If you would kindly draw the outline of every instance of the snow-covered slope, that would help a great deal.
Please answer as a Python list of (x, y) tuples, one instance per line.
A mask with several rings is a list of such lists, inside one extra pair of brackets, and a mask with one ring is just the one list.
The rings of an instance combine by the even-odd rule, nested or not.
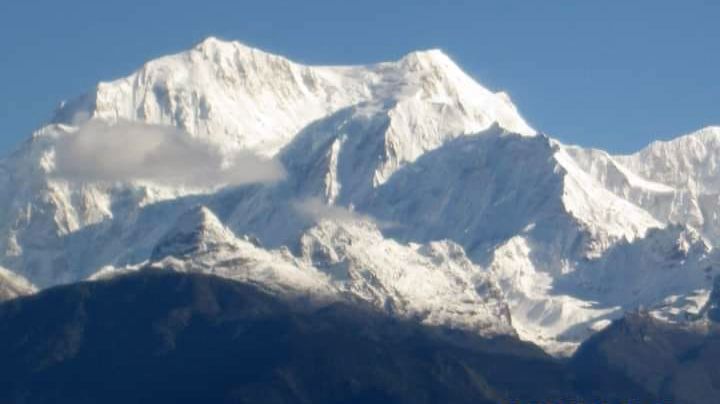
[(416, 125), (413, 107), (418, 105), (428, 109), (463, 109), (462, 113), (448, 110), (447, 114), (456, 114), (466, 121), (455, 123), (468, 131), (477, 131), (496, 121), (509, 130), (529, 134), (533, 133), (503, 94), (493, 94), (465, 75), (442, 51), (434, 50), (411, 53), (399, 61), (368, 66), (338, 67), (321, 67), (300, 65), (285, 58), (248, 47), (238, 42), (226, 42), (213, 38), (208, 38), (189, 51), (151, 61), (134, 74), (112, 82), (100, 83), (94, 91), (62, 106), (56, 114), (56, 122), (71, 123), (79, 118), (95, 117), (113, 121), (123, 119), (176, 126), (193, 135), (228, 148), (240, 147), (254, 149), (262, 153), (273, 154), (290, 141), (299, 130), (316, 120), (344, 108), (366, 101), (376, 103), (397, 102), (398, 125)]
[(697, 194), (704, 193), (715, 193), (720, 192), (720, 174), (717, 169), (720, 162), (720, 127), (708, 127), (693, 133), (668, 141), (656, 141), (637, 153), (627, 156), (615, 157), (633, 171), (642, 176), (653, 181), (677, 188), (684, 189)]
[(376, 225), (365, 220), (324, 220), (301, 237), (302, 258), (329, 275), (340, 290), (370, 302), (392, 313), (415, 318), (427, 324), (449, 326), (476, 331), (484, 335), (501, 334), (514, 334), (510, 313), (493, 274), (471, 262), (460, 246), (450, 241), (441, 241), (424, 244), (404, 244), (384, 238)]
[(696, 314), (692, 320), (698, 320), (716, 323), (720, 322), (720, 276), (715, 276), (713, 283), (713, 288), (706, 293), (706, 299), (702, 304), (702, 299), (698, 305), (697, 301), (693, 302), (698, 309)]
[[(720, 134), (715, 127), (668, 142), (658, 142), (631, 156), (613, 156), (603, 151), (564, 145), (530, 128), (507, 96), (482, 87), (439, 50), (413, 52), (396, 61), (364, 66), (307, 66), (238, 43), (209, 38), (188, 51), (150, 61), (132, 75), (99, 85), (84, 96), (63, 104), (50, 123), (0, 163), (0, 264), (43, 287), (135, 269), (147, 265), (213, 273), (258, 285), (280, 294), (303, 295), (314, 301), (339, 299), (362, 300), (399, 316), (491, 334), (516, 334), (556, 353), (565, 353), (626, 310), (647, 306), (669, 322), (698, 313), (699, 296), (708, 296), (717, 263), (715, 248), (720, 240), (720, 179), (716, 173)], [(162, 181), (162, 175), (132, 177), (135, 172), (159, 166), (205, 173), (209, 163), (262, 182), (255, 153), (282, 165), (287, 176), (273, 183), (226, 183), (215, 178), (193, 183)], [(95, 153), (104, 153), (77, 167), (103, 169), (103, 176), (68, 175), (62, 163)], [(146, 152), (145, 159), (123, 159), (123, 154)], [(112, 139), (112, 144), (97, 148), (104, 139)], [(141, 167), (124, 167), (134, 161)]]
[(25, 279), (18, 275), (1, 267), (0, 268), (0, 302), (6, 300), (12, 299), (17, 297), (31, 294), (36, 292), (36, 288), (29, 282)]
[(197, 206), (182, 215), (154, 247), (150, 260), (151, 265), (173, 268), (180, 271), (191, 271), (206, 272), (255, 284), (264, 288), (281, 293), (307, 296), (318, 300), (338, 298), (327, 276), (292, 256), (287, 249), (274, 250), (265, 250), (253, 244), (253, 240), (238, 238), (218, 220), (214, 213), (204, 206)]
[(718, 169), (720, 158), (720, 127), (708, 127), (694, 133), (679, 137), (670, 141), (657, 141), (637, 153), (621, 156), (612, 156), (602, 151), (571, 147), (567, 149), (580, 166), (611, 191), (648, 211), (659, 221), (671, 223), (679, 223), (693, 226), (712, 239), (720, 239), (720, 222), (717, 212), (720, 207), (720, 175)]
[(236, 237), (207, 207), (199, 206), (191, 209), (179, 218), (176, 224), (163, 236), (155, 247), (149, 261), (139, 266), (122, 268), (105, 268), (98, 277), (107, 277), (113, 274), (148, 266), (184, 271), (209, 273), (253, 284), (279, 294), (305, 297), (316, 304), (343, 299), (364, 301), (380, 309), (403, 318), (412, 318), (427, 324), (448, 326), (475, 331), (483, 335), (514, 334), (509, 312), (492, 274), (474, 265), (465, 255), (461, 247), (451, 242), (405, 245), (384, 238), (374, 224), (365, 220), (325, 221), (310, 229), (301, 238), (302, 254), (296, 258), (285, 248), (270, 250), (260, 248), (256, 239)]
[(448, 142), (442, 147), (426, 154), (414, 164), (396, 175), (376, 193), (368, 203), (367, 209), (378, 218), (398, 225), (388, 231), (406, 238), (425, 240), (448, 238), (460, 242), (470, 254), (479, 258), (499, 244), (518, 234), (529, 233), (553, 250), (551, 256), (593, 257), (603, 253), (612, 244), (623, 239), (631, 240), (644, 235), (647, 230), (661, 225), (644, 211), (610, 193), (574, 165), (557, 142), (543, 136), (528, 138), (494, 130)]
[[(104, 238), (123, 245), (119, 250), (133, 250), (116, 234), (96, 234), (109, 221), (133, 234), (130, 223), (135, 223), (140, 207), (188, 195), (213, 191), (206, 189), (189, 189), (139, 181), (74, 183), (58, 176), (55, 162), (58, 142), (72, 133), (90, 117), (122, 125), (125, 120), (177, 126), (188, 136), (230, 154), (239, 149), (248, 149), (264, 155), (274, 155), (304, 128), (317, 120), (330, 119), (345, 108), (368, 112), (379, 108), (389, 123), (376, 139), (379, 148), (363, 162), (374, 183), (382, 182), (392, 171), (413, 160), (427, 150), (440, 146), (446, 139), (486, 128), (495, 123), (515, 132), (534, 134), (505, 95), (489, 92), (466, 75), (443, 53), (435, 50), (412, 53), (398, 61), (367, 66), (339, 67), (304, 66), (235, 42), (225, 42), (210, 38), (188, 51), (149, 62), (133, 75), (112, 82), (99, 84), (91, 93), (65, 104), (57, 111), (55, 123), (41, 129), (12, 156), (0, 163), (4, 187), (9, 190), (0, 199), (2, 237), (0, 263), (19, 270), (42, 286), (75, 280), (100, 264), (96, 255), (68, 257), (67, 234), (90, 231), (93, 239)], [(122, 257), (102, 255), (101, 261), (116, 262)]]

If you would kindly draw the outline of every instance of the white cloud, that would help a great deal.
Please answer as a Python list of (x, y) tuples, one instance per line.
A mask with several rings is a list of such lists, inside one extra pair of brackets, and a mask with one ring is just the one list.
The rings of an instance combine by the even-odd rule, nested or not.
[(359, 214), (347, 208), (324, 204), (320, 198), (309, 198), (303, 200), (294, 202), (293, 207), (303, 216), (315, 222), (318, 222), (325, 219), (336, 221), (368, 220), (373, 221), (370, 217)]
[(279, 162), (257, 156), (249, 152), (239, 152), (225, 156), (217, 147), (196, 139), (174, 127), (128, 122), (110, 124), (97, 120), (89, 120), (81, 125), (77, 131), (59, 138), (55, 153), (56, 176), (69, 180), (123, 182), (141, 180), (167, 185), (180, 185), (196, 187), (214, 187), (224, 185), (236, 185), (259, 182), (272, 182), (284, 178), (285, 171)]
[(372, 216), (354, 211), (352, 207), (348, 208), (335, 205), (327, 205), (319, 198), (308, 198), (293, 203), (293, 207), (299, 214), (312, 221), (317, 223), (323, 220), (329, 220), (337, 222), (360, 221), (370, 222), (382, 230), (398, 227), (396, 223), (379, 220)]

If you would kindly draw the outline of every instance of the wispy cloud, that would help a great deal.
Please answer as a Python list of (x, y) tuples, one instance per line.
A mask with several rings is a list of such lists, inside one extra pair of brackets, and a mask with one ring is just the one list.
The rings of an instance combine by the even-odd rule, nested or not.
[(325, 219), (336, 221), (343, 221), (360, 220), (364, 219), (368, 220), (372, 220), (371, 218), (357, 213), (347, 208), (325, 204), (320, 198), (308, 198), (294, 202), (293, 206), (298, 213), (307, 218), (315, 222), (318, 222)]
[(122, 122), (111, 124), (98, 120), (89, 120), (81, 125), (78, 130), (59, 139), (55, 153), (56, 176), (69, 180), (122, 182), (140, 180), (166, 185), (180, 185), (196, 187), (211, 187), (261, 182), (271, 182), (281, 180), (285, 175), (285, 170), (279, 162), (257, 156), (249, 152), (237, 152), (230, 155), (223, 154), (217, 147), (192, 137), (188, 134), (172, 127), (131, 122)]
[(389, 229), (397, 226), (397, 224), (390, 222), (380, 221), (371, 216), (354, 211), (353, 209), (335, 205), (327, 205), (319, 198), (309, 198), (293, 202), (294, 209), (302, 216), (316, 223), (325, 220), (329, 220), (337, 222), (360, 221), (371, 222), (381, 229)]

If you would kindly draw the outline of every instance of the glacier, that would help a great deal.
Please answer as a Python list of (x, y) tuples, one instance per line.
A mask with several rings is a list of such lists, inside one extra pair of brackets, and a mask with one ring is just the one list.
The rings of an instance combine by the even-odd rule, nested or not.
[[(492, 92), (468, 75), (441, 50), (415, 51), (396, 61), (362, 66), (308, 66), (238, 43), (208, 38), (187, 51), (150, 61), (129, 76), (100, 84), (84, 95), (61, 104), (52, 119), (0, 163), (0, 264), (10, 270), (0, 273), (0, 283), (17, 295), (60, 284), (100, 278), (149, 266), (193, 272), (207, 272), (253, 284), (279, 295), (304, 296), (312, 305), (341, 299), (365, 301), (391, 314), (429, 324), (456, 327), (485, 335), (514, 334), (560, 356), (570, 354), (580, 343), (630, 309), (647, 308), (664, 321), (689, 321), (709, 297), (718, 268), (720, 181), (720, 128), (708, 128), (665, 142), (656, 142), (632, 155), (612, 155), (604, 151), (565, 144), (529, 126), (505, 92)], [(99, 165), (115, 153), (133, 153), (132, 139), (123, 127), (168, 127), (197, 147), (217, 151), (218, 161), (243, 156), (277, 162), (286, 172), (280, 180), (224, 185), (211, 177), (185, 184), (140, 177), (65, 177), (59, 167), (67, 140), (80, 133), (125, 137), (92, 162)], [(147, 153), (161, 165), (170, 145), (157, 141)], [(186, 156), (182, 166), (203, 173), (209, 161)], [(231, 167), (245, 178), (253, 178), (254, 165)]]

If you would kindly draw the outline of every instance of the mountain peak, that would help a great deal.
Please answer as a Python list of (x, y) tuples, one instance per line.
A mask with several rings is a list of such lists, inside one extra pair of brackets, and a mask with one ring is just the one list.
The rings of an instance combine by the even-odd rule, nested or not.
[(687, 135), (680, 137), (682, 138), (687, 137), (691, 137), (699, 140), (706, 141), (713, 140), (715, 141), (720, 140), (720, 126), (708, 126)]
[(199, 49), (211, 47), (216, 46), (223, 46), (225, 45), (239, 43), (238, 41), (229, 41), (223, 40), (215, 36), (209, 36), (196, 43), (194, 47), (195, 49)]
[(254, 52), (259, 55), (265, 55), (269, 57), (283, 58), (281, 56), (275, 55), (258, 48), (251, 46), (236, 40), (224, 40), (214, 36), (210, 36), (198, 42), (192, 49), (190, 49), (207, 55), (216, 54), (226, 54), (229, 56), (238, 51), (243, 52)]
[(696, 195), (707, 193), (717, 193), (720, 189), (720, 178), (717, 167), (720, 162), (720, 126), (709, 126), (697, 131), (666, 141), (655, 141), (643, 149), (631, 155), (615, 157), (632, 170), (647, 179), (671, 186), (677, 189), (689, 191)]
[(400, 59), (396, 63), (401, 71), (412, 76), (416, 75), (427, 76), (426, 80), (434, 80), (444, 81), (452, 87), (457, 87), (456, 91), (462, 92), (468, 88), (478, 87), (482, 87), (471, 77), (446, 53), (442, 49), (435, 48), (431, 49), (414, 51), (407, 54)]
[(656, 147), (666, 147), (663, 145), (685, 145), (695, 143), (704, 143), (716, 141), (720, 141), (720, 126), (707, 126), (695, 131), (679, 136), (669, 140), (660, 140), (652, 142), (647, 148), (648, 149)]
[[(349, 107), (391, 99), (411, 100), (402, 116), (412, 127), (417, 118), (431, 112), (448, 115), (438, 121), (460, 123), (447, 131), (455, 135), (481, 131), (496, 121), (510, 131), (528, 134), (534, 133), (506, 97), (499, 97), (476, 82), (440, 49), (434, 49), (411, 52), (397, 61), (365, 66), (312, 66), (296, 63), (282, 56), (259, 50), (236, 41), (227, 41), (211, 36), (201, 41), (189, 50), (150, 61), (137, 71), (123, 78), (101, 83), (90, 93), (62, 105), (56, 113), (55, 122), (74, 123), (74, 116), (87, 116), (114, 122), (122, 120), (174, 126), (229, 153), (241, 149), (248, 149), (271, 157), (288, 144), (300, 131), (311, 123)], [(451, 106), (445, 111), (436, 111), (442, 103)], [(422, 98), (418, 103), (412, 100)]]
[(438, 48), (414, 51), (407, 54), (400, 59), (400, 64), (414, 69), (427, 68), (433, 66), (439, 67), (443, 66), (447, 67), (456, 65), (452, 59), (442, 50)]
[(190, 210), (181, 217), (176, 228), (180, 231), (192, 231), (198, 229), (211, 232), (221, 232), (225, 231), (223, 226), (215, 214), (210, 209), (203, 205), (198, 205)]
[(175, 225), (162, 237), (153, 250), (150, 261), (158, 261), (169, 256), (182, 257), (192, 254), (203, 253), (215, 251), (223, 246), (232, 246), (236, 238), (233, 232), (225, 227), (210, 209), (204, 206), (200, 205), (180, 216)]

